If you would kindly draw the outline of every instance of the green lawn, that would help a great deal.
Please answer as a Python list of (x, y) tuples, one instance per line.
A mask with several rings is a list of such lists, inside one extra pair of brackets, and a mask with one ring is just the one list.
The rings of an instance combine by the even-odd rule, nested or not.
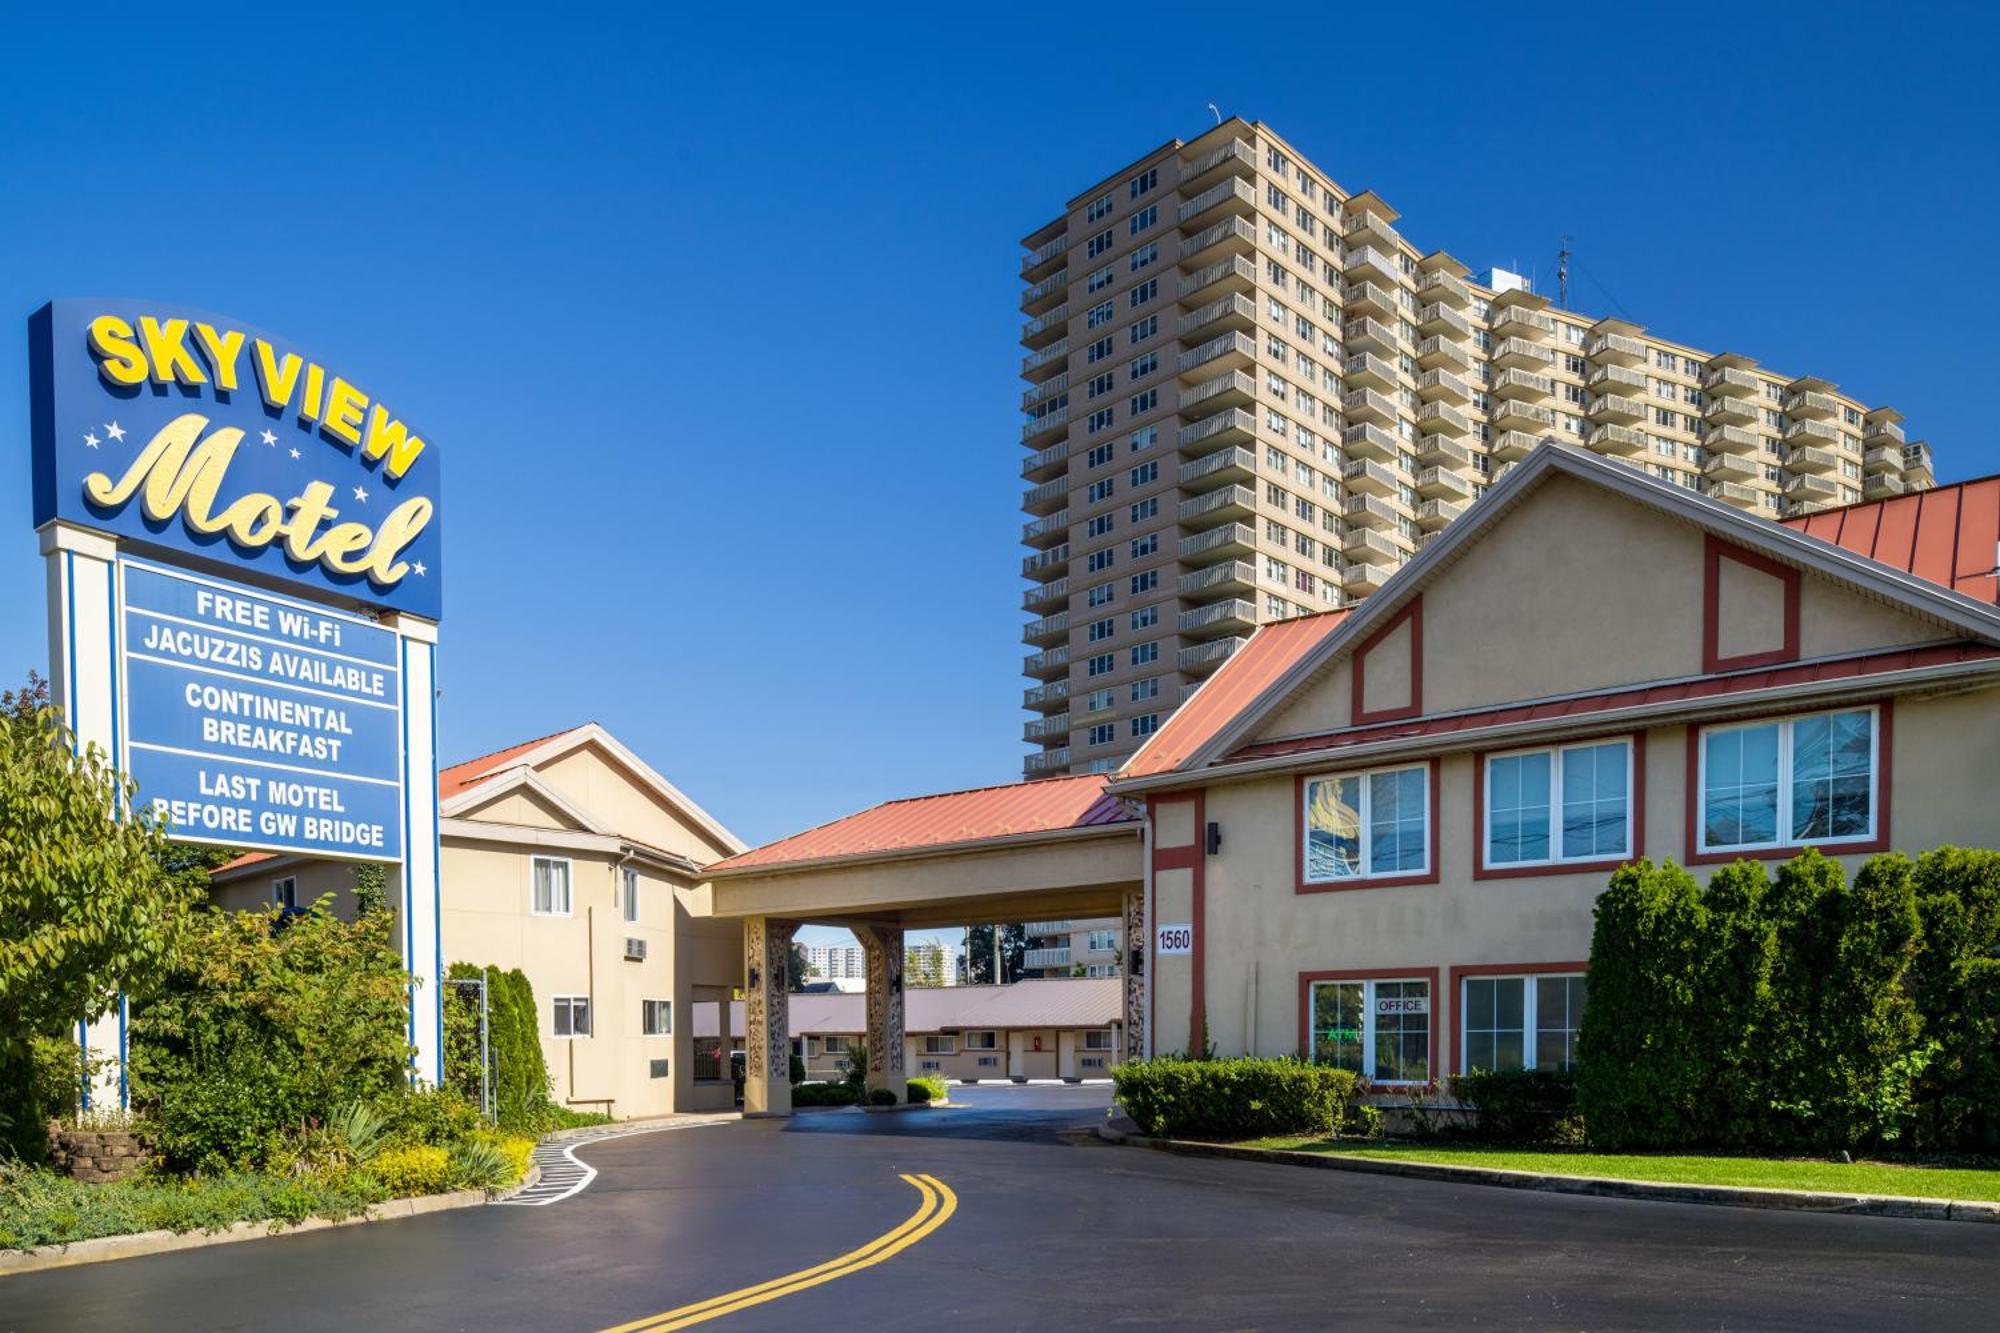
[(1382, 1145), (1308, 1138), (1270, 1138), (1247, 1141), (1244, 1146), (1615, 1179), (1876, 1194), (2000, 1202), (2000, 1169), (1896, 1164), (1866, 1161), (1849, 1164), (1819, 1160), (1721, 1156), (1624, 1154), (1456, 1146)]

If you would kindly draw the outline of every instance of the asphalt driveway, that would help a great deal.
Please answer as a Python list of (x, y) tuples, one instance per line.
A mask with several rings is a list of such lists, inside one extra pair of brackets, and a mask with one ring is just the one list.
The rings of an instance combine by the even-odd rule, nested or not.
[[(606, 1140), (579, 1151), (600, 1173), (584, 1193), (546, 1208), (482, 1208), (0, 1280), (0, 1329), (604, 1329), (737, 1293), (705, 1326), (720, 1329), (1157, 1328), (1994, 1329), (2000, 1304), (2000, 1227), (1781, 1213), (1531, 1193), (1170, 1156), (1097, 1144), (1078, 1131), (1101, 1119), (1108, 1092), (1101, 1086), (952, 1089), (960, 1108), (878, 1115), (843, 1110)], [(771, 1278), (816, 1273), (813, 1286), (769, 1286)]]

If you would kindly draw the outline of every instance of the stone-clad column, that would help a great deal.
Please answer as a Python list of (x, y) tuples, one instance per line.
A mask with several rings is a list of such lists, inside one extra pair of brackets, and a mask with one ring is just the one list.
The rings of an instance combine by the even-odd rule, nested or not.
[[(744, 1114), (749, 1116), (790, 1115), (790, 1041), (787, 1003), (789, 950), (798, 922), (752, 916), (744, 921), (745, 971), (745, 1069)], [(722, 1017), (726, 1029), (726, 1006)]]
[(867, 953), (866, 1031), (867, 1057), (866, 1086), (870, 1092), (883, 1087), (894, 1093), (899, 1104), (907, 1095), (907, 1076), (905, 1056), (904, 994), (905, 932), (899, 928), (856, 926), (852, 931)]
[(1124, 1022), (1124, 1059), (1143, 1059), (1149, 1015), (1146, 967), (1149, 940), (1143, 884), (1135, 884), (1123, 894), (1122, 914), (1126, 962), (1124, 970), (1123, 1014)]

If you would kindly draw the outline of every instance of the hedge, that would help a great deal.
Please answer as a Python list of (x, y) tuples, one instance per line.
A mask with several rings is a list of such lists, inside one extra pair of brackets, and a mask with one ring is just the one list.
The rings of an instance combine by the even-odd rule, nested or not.
[(908, 1079), (907, 1095), (910, 1103), (927, 1103), (944, 1101), (946, 1097), (946, 1087), (943, 1079), (933, 1077), (919, 1076)]
[(1150, 1136), (1212, 1140), (1229, 1140), (1288, 1134), (1331, 1134), (1340, 1127), (1357, 1082), (1351, 1072), (1308, 1063), (1293, 1057), (1198, 1060), (1166, 1057), (1124, 1062), (1112, 1071), (1118, 1100), (1141, 1131)]
[(1563, 1140), (1574, 1134), (1577, 1101), (1575, 1075), (1565, 1070), (1526, 1069), (1500, 1072), (1477, 1070), (1450, 1078), (1449, 1085), (1454, 1099), (1480, 1112), (1470, 1132), (1474, 1137), (1501, 1142), (1522, 1143)]
[(1592, 1143), (1610, 1147), (1727, 1147), (1799, 1152), (1892, 1148), (1993, 1150), (2000, 1137), (2000, 853), (1945, 847), (1915, 860), (1896, 854), (1874, 856), (1848, 881), (1840, 864), (1810, 850), (1768, 873), (1747, 859), (1718, 869), (1705, 889), (1679, 866), (1640, 861), (1618, 871), (1597, 903), (1586, 1006), (1578, 1039), (1578, 1101)]

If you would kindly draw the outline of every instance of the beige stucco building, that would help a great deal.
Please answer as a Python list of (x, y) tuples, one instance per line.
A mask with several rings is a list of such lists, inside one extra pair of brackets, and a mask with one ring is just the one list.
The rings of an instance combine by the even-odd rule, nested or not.
[[(1397, 211), (1372, 191), (1348, 191), (1265, 124), (1231, 118), (1191, 141), (1166, 142), (1081, 192), (1021, 242), (1022, 326), (1025, 629), (1026, 776), (1108, 770), (1136, 750), (1259, 624), (1358, 603), (1544, 439), (1578, 446), (1750, 513), (1774, 519), (1932, 486), (1929, 446), (1907, 440), (1900, 414), (1815, 377), (1725, 350), (1693, 347), (1628, 321), (1569, 309), (1505, 270), (1475, 273), (1455, 256), (1407, 240)], [(1560, 223), (1546, 220), (1553, 255)]]
[[(1001, 913), (1017, 901), (1099, 915), (1115, 902), (1134, 951), (1124, 985), (1127, 1051), (1295, 1054), (1352, 1068), (1390, 1091), (1470, 1068), (1566, 1065), (1588, 989), (1593, 902), (1617, 867), (1639, 856), (1687, 864), (1699, 877), (1738, 857), (1773, 863), (1815, 846), (1853, 869), (1874, 852), (1996, 843), (1993, 796), (2000, 779), (2000, 477), (1773, 522), (1581, 449), (1541, 446), (1357, 608), (1264, 625), (1121, 770), (896, 802), (729, 859), (712, 872), (717, 913), (744, 918), (750, 959), (764, 958), (792, 921), (848, 913), (921, 925), (943, 910)], [(900, 1011), (871, 977), (870, 1022), (899, 1032)]]
[(1071, 977), (1102, 978), (1118, 976), (1122, 966), (1123, 944), (1121, 922), (1115, 916), (1077, 920), (1064, 919), (1023, 923), (1026, 946), (1023, 958), (1024, 977)]
[[(741, 981), (741, 927), (706, 916), (703, 867), (743, 848), (732, 834), (601, 727), (591, 723), (440, 770), (443, 960), (521, 969), (534, 989), (554, 1098), (562, 1105), (624, 1117), (731, 1108), (735, 1093), (726, 1055), (711, 1041), (697, 1049), (691, 1015), (696, 1005), (725, 1006)], [(278, 901), (302, 907), (330, 893), (337, 913), (352, 912), (353, 868), (342, 863), (257, 853), (217, 872), (213, 897), (222, 906), (247, 909)]]

